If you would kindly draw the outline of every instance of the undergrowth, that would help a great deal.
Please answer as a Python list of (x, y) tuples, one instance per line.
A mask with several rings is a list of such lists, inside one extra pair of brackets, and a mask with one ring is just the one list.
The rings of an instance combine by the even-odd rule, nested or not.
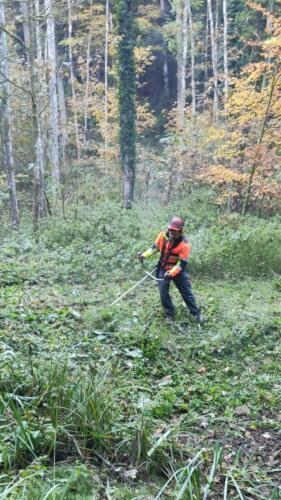
[[(280, 498), (280, 341), (280, 251), (281, 235), (278, 219), (267, 221), (253, 217), (221, 216), (211, 204), (211, 197), (195, 192), (192, 199), (160, 208), (156, 204), (125, 211), (116, 203), (99, 200), (95, 207), (81, 207), (76, 219), (69, 212), (67, 221), (56, 218), (49, 219), (35, 241), (28, 228), (2, 237), (0, 275), (1, 294), (0, 333), (0, 498), (94, 498), (98, 499), (169, 498), (183, 499), (236, 498), (272, 500)], [(193, 322), (176, 293), (172, 290), (177, 310), (176, 322), (169, 328), (164, 324), (155, 282), (148, 281), (110, 309), (110, 303), (143, 277), (143, 271), (135, 258), (137, 251), (145, 249), (174, 213), (186, 217), (186, 230), (193, 247), (190, 269), (195, 294), (207, 321), (201, 328)]]

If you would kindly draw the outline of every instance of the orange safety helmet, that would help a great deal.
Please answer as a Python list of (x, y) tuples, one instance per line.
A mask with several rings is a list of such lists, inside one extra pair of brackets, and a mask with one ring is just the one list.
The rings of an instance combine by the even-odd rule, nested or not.
[(168, 229), (171, 230), (182, 231), (183, 228), (185, 223), (183, 219), (179, 217), (173, 217), (170, 221), (168, 225)]

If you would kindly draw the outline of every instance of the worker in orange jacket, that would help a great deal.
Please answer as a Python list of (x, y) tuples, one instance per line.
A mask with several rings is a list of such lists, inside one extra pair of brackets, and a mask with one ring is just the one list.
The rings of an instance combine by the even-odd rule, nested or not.
[(141, 262), (159, 251), (161, 253), (157, 269), (157, 277), (161, 279), (158, 283), (160, 293), (160, 297), (167, 321), (169, 322), (173, 321), (175, 314), (175, 308), (172, 302), (169, 291), (171, 281), (174, 282), (191, 314), (193, 315), (198, 323), (202, 323), (202, 319), (200, 313), (200, 309), (197, 305), (192, 290), (188, 274), (186, 268), (190, 253), (191, 247), (189, 242), (183, 233), (184, 221), (181, 217), (173, 217), (169, 223), (167, 232), (161, 231), (153, 244), (149, 249), (142, 253), (138, 253), (138, 258)]

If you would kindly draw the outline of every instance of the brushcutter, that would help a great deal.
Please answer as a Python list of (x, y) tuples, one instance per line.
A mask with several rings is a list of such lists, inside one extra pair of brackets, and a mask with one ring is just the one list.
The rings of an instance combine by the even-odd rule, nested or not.
[(139, 286), (145, 281), (149, 278), (155, 281), (160, 282), (158, 281), (162, 281), (165, 279), (161, 279), (154, 276), (153, 273), (156, 271), (157, 267), (158, 266), (154, 267), (151, 271), (148, 271), (146, 270), (143, 262), (140, 263), (142, 264), (145, 274), (145, 275), (141, 280), (136, 283), (128, 290), (112, 302), (109, 306), (110, 307), (116, 304), (122, 299), (126, 296), (133, 290)]

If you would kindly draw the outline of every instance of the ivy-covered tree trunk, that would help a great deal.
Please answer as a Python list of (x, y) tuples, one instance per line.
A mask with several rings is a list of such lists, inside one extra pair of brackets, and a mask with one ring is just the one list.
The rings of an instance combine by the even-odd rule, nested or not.
[(117, 12), (118, 32), (120, 39), (118, 49), (118, 65), (119, 87), (119, 114), (120, 136), (120, 147), (123, 177), (123, 191), (124, 207), (131, 208), (133, 202), (136, 158), (136, 86), (134, 52), (136, 32), (135, 25), (135, 20), (137, 4), (137, 0), (118, 0)]

